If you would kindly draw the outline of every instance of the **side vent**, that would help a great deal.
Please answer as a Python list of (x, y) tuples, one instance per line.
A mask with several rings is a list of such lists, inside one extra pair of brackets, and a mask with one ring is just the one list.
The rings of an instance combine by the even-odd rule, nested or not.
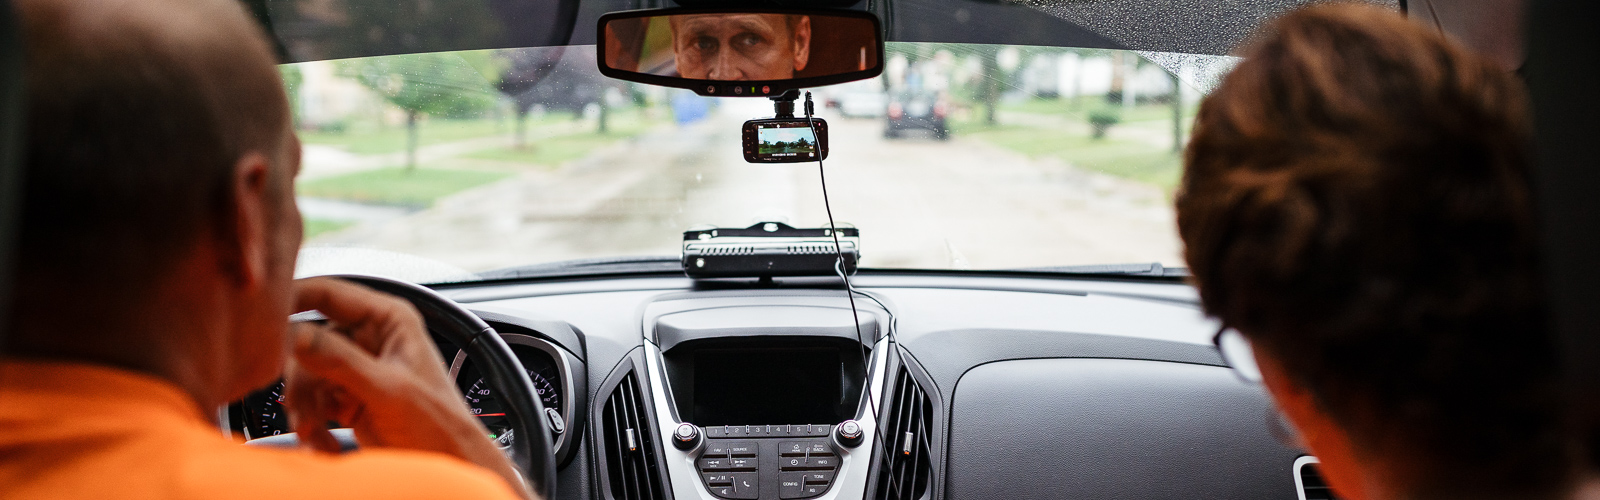
[(1315, 457), (1303, 456), (1295, 461), (1295, 479), (1300, 500), (1338, 500), (1320, 474), (1318, 467), (1319, 462)]
[(610, 494), (617, 500), (664, 500), (665, 494), (653, 434), (636, 373), (627, 373), (606, 401), (602, 416), (603, 445), (607, 463)]
[(902, 367), (898, 372), (893, 389), (893, 401), (887, 408), (880, 436), (888, 456), (881, 465), (874, 500), (921, 500), (929, 495), (932, 472), (932, 465), (930, 445), (933, 429), (933, 410), (931, 400), (907, 370)]

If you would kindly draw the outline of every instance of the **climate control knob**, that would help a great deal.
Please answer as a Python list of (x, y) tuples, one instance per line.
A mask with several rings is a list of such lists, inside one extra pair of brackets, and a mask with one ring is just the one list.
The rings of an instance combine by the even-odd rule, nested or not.
[(699, 429), (695, 425), (688, 423), (681, 423), (675, 430), (672, 436), (673, 443), (676, 448), (687, 451), (693, 449), (700, 444), (702, 434)]
[(863, 440), (864, 432), (860, 424), (854, 420), (847, 420), (837, 425), (835, 429), (835, 435), (836, 439), (840, 445), (853, 448), (861, 444)]

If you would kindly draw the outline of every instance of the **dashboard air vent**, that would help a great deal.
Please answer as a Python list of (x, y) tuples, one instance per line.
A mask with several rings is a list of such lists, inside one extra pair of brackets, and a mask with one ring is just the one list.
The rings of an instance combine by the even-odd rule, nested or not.
[(933, 429), (933, 410), (931, 400), (905, 367), (898, 371), (893, 390), (893, 400), (886, 410), (881, 434), (878, 438), (882, 440), (887, 454), (886, 463), (881, 465), (874, 500), (919, 500), (928, 496), (932, 473), (932, 463), (929, 444)]
[(617, 500), (661, 500), (666, 498), (654, 442), (654, 436), (637, 376), (631, 372), (626, 374), (606, 402), (602, 414), (603, 444), (608, 466), (607, 471), (611, 496)]
[(1314, 457), (1304, 456), (1297, 460), (1295, 464), (1296, 474), (1296, 482), (1300, 495), (1300, 500), (1338, 500), (1320, 474), (1318, 467), (1318, 462)]

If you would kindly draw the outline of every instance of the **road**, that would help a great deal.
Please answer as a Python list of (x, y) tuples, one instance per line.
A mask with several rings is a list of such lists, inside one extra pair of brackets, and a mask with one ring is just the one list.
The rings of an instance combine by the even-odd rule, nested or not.
[[(683, 231), (692, 225), (745, 226), (760, 220), (785, 220), (793, 225), (819, 227), (826, 224), (817, 164), (759, 165), (745, 163), (738, 148), (739, 124), (747, 118), (771, 114), (767, 100), (729, 100), (705, 121), (681, 128), (669, 127), (599, 150), (589, 157), (553, 170), (523, 169), (516, 177), (446, 197), (427, 210), (368, 222), (320, 237), (307, 245), (372, 247), (437, 259), (473, 271), (569, 259), (634, 255), (677, 255)], [(1169, 201), (1159, 188), (1081, 170), (1057, 161), (1039, 161), (957, 136), (947, 143), (927, 139), (883, 140), (881, 121), (836, 119), (823, 113), (832, 126), (832, 152), (825, 164), (834, 217), (862, 229), (863, 266), (973, 269), (1140, 262), (1182, 265)]]

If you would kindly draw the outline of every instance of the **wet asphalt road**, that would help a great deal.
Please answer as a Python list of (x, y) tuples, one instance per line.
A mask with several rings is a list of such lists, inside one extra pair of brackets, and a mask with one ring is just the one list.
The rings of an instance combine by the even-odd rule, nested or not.
[[(682, 231), (695, 224), (744, 227), (758, 220), (785, 220), (795, 226), (823, 226), (826, 222), (816, 164), (758, 165), (745, 163), (738, 150), (740, 122), (771, 112), (766, 100), (731, 101), (705, 121), (681, 128), (670, 126), (600, 150), (589, 157), (552, 170), (524, 169), (513, 178), (446, 197), (427, 210), (363, 223), (310, 241), (307, 246), (356, 246), (377, 248), (437, 259), (471, 271), (569, 259), (635, 255), (677, 255)], [(1038, 161), (958, 136), (946, 143), (927, 138), (884, 140), (881, 120), (843, 119), (823, 113), (832, 126), (832, 151), (825, 168), (835, 218), (861, 228), (864, 266), (935, 268), (1003, 268), (1136, 262), (1182, 265), (1169, 202), (1155, 187), (1077, 169), (1055, 161)]]

